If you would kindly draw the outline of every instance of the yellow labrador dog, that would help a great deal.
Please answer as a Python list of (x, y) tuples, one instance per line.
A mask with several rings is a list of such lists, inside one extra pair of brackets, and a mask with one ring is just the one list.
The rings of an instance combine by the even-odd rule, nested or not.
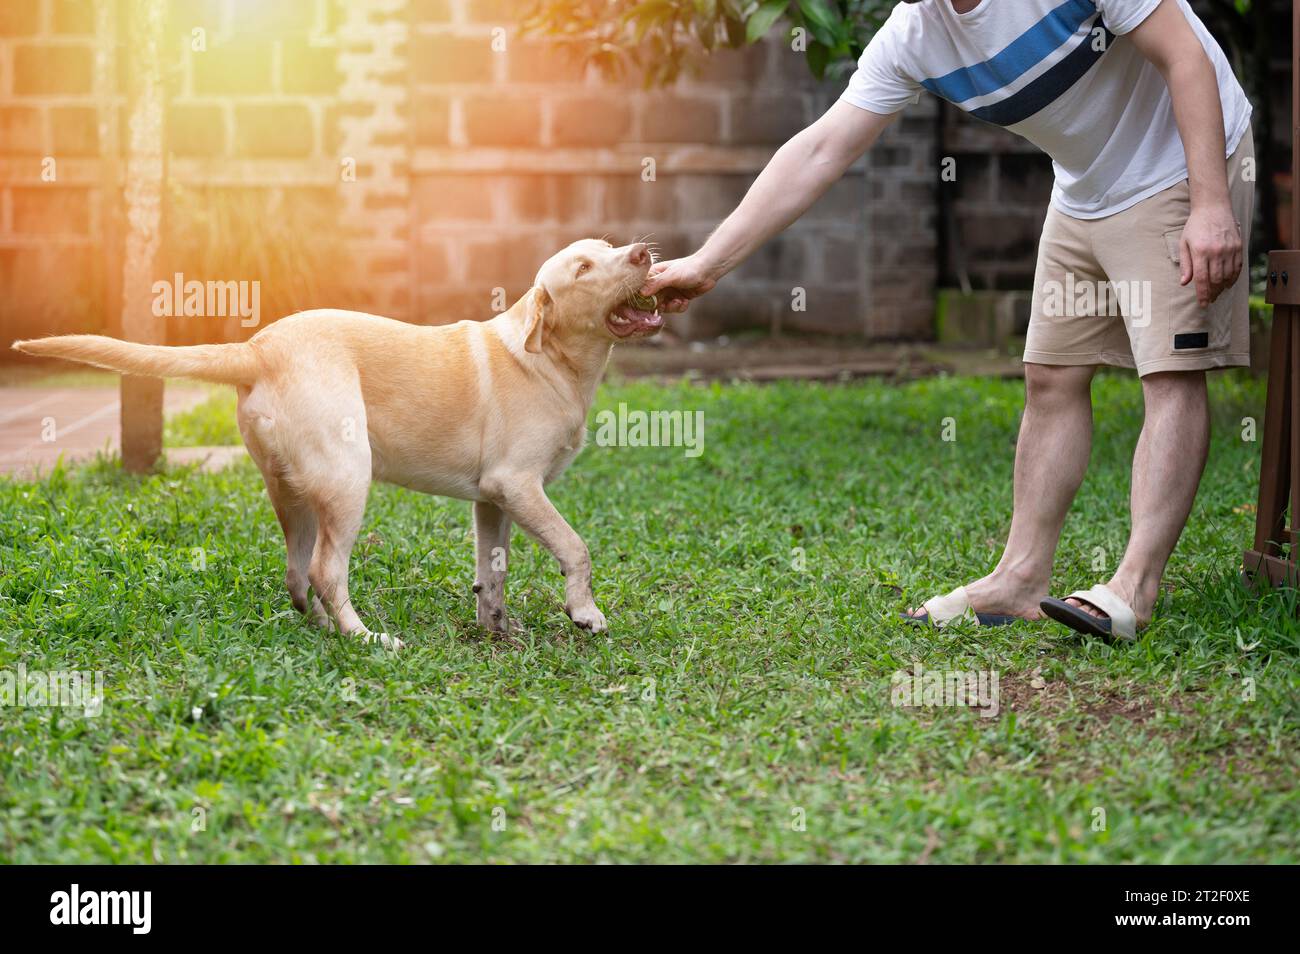
[(554, 554), (565, 577), (566, 611), (577, 626), (597, 632), (607, 629), (605, 618), (593, 600), (589, 549), (547, 498), (544, 486), (563, 472), (583, 447), (588, 412), (614, 342), (655, 335), (664, 323), (657, 311), (638, 310), (631, 301), (645, 280), (652, 258), (644, 243), (617, 248), (603, 241), (583, 239), (544, 262), (529, 293), (492, 320), (427, 327), (345, 310), (315, 310), (287, 316), (244, 343), (185, 347), (148, 346), (100, 336), (75, 335), (16, 342), (13, 347), (28, 354), (58, 357), (134, 374), (185, 377), (236, 385), (240, 432), (264, 479), (288, 546), (286, 583), (295, 607), (327, 626), (396, 648), (401, 641), (368, 631), (353, 608), (348, 589), (349, 560), (373, 479), (474, 502), (477, 620), (491, 631), (507, 630), (504, 589), (511, 524), (515, 522)]

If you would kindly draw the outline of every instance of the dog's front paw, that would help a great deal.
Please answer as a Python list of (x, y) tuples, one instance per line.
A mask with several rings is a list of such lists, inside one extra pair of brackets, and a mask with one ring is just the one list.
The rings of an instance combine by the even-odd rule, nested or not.
[(608, 629), (606, 619), (602, 612), (593, 603), (579, 607), (566, 607), (566, 611), (578, 628), (589, 630), (594, 633), (604, 632)]
[(476, 613), (476, 618), (479, 626), (490, 632), (501, 634), (517, 628), (517, 624), (509, 617), (503, 607), (490, 607), (478, 606)]

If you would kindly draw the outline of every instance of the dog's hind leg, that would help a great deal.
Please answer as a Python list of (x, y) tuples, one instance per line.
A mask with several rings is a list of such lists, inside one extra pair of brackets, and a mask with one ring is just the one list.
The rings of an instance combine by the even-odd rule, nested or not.
[(309, 590), (308, 571), (316, 534), (316, 518), (310, 506), (280, 474), (284, 463), (275, 456), (276, 437), (274, 419), (267, 413), (271, 407), (265, 392), (254, 396), (250, 388), (240, 388), (237, 418), (240, 431), (251, 456), (262, 473), (269, 497), (285, 537), (286, 549), (286, 567), (285, 582), (294, 607), (321, 626), (329, 627), (330, 620), (321, 603)]
[(511, 526), (511, 520), (499, 507), (487, 501), (476, 501), (473, 507), (476, 542), (476, 568), (474, 588), (477, 606), (476, 612), (479, 625), (493, 632), (506, 632), (509, 628), (509, 620), (505, 611), (504, 591), (507, 572)]
[(317, 519), (312, 509), (305, 500), (295, 494), (278, 479), (268, 475), (266, 482), (269, 495), (285, 536), (286, 548), (286, 570), (285, 581), (293, 604), (298, 611), (311, 617), (316, 624), (326, 628), (330, 627), (330, 619), (318, 596), (310, 591), (309, 570), (317, 533)]
[[(376, 640), (387, 648), (401, 648), (402, 642), (385, 634), (375, 634), (365, 627), (354, 608), (349, 593), (349, 567), (350, 555), (362, 522), (369, 486), (369, 473), (363, 477), (357, 474), (349, 476), (337, 474), (327, 492), (308, 496), (317, 520), (317, 534), (308, 572), (309, 582), (342, 633), (359, 637), (365, 642)], [(367, 454), (366, 466), (368, 472), (369, 462)]]

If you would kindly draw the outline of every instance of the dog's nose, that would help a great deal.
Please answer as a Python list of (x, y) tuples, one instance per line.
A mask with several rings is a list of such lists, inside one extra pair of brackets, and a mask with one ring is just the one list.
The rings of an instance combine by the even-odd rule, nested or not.
[(628, 261), (635, 266), (645, 266), (650, 264), (651, 260), (647, 245), (644, 243), (635, 243), (629, 247)]

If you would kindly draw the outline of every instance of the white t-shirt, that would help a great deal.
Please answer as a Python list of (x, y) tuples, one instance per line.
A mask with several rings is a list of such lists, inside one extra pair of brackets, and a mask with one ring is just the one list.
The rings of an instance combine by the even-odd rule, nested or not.
[[(1167, 86), (1162, 76), (1126, 36), (1155, 10), (1161, 0), (987, 0), (965, 14), (955, 13), (949, 0), (925, 0), (919, 3), (899, 3), (863, 53), (842, 100), (864, 109), (888, 115), (918, 100), (922, 87), (978, 117), (1005, 127), (1035, 144), (1053, 159), (1056, 178), (1052, 201), (1062, 212), (1078, 218), (1098, 218), (1118, 212), (1188, 177), (1186, 161)], [(1229, 156), (1249, 127), (1251, 108), (1220, 47), (1184, 0), (1176, 1), (1205, 49), (1217, 74)]]

